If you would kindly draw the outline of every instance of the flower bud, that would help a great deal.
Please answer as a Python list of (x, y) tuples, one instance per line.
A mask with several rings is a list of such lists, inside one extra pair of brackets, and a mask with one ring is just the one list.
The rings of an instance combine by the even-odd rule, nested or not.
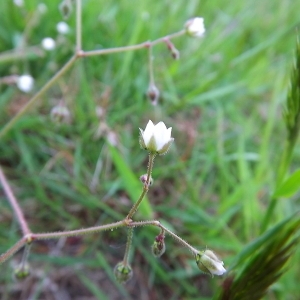
[(221, 275), (225, 273), (226, 269), (223, 267), (224, 263), (220, 260), (218, 258), (211, 250), (204, 250), (206, 251), (201, 251), (196, 254), (196, 262), (199, 269), (205, 273), (207, 273), (213, 276), (214, 275)]
[(26, 263), (27, 264), (22, 264), (15, 269), (14, 273), (14, 277), (18, 280), (23, 280), (30, 275), (30, 269), (28, 264)]
[[(144, 174), (140, 176), (140, 181), (144, 184), (146, 184), (148, 176), (147, 174)], [(149, 185), (150, 187), (153, 183), (153, 179), (152, 176), (150, 176)]]
[(69, 17), (72, 12), (73, 8), (71, 0), (64, 0), (60, 3), (59, 8), (59, 9), (63, 17), (66, 19)]
[(117, 281), (121, 283), (125, 283), (129, 280), (130, 280), (133, 274), (132, 269), (128, 264), (126, 266), (123, 262), (119, 262), (115, 267), (114, 270), (114, 274)]
[(174, 140), (175, 139), (171, 137), (171, 133), (172, 127), (171, 127), (167, 129), (164, 123), (162, 122), (157, 123), (159, 124), (154, 125), (152, 121), (150, 119), (145, 130), (140, 129), (140, 143), (141, 147), (150, 152), (154, 154), (166, 154), (169, 149), (171, 144)]
[(185, 24), (186, 33), (191, 36), (194, 37), (201, 37), (204, 35), (205, 31), (204, 23), (204, 19), (200, 17), (196, 17), (187, 21)]
[(152, 252), (155, 257), (159, 257), (162, 256), (166, 249), (165, 243), (164, 240), (165, 236), (162, 233), (157, 236), (156, 237), (154, 242), (152, 246)]
[(55, 106), (51, 109), (50, 116), (53, 122), (58, 123), (65, 123), (67, 124), (71, 122), (71, 116), (70, 112), (67, 107), (62, 104), (58, 104), (60, 105)]
[(63, 35), (68, 34), (70, 30), (69, 26), (66, 22), (60, 21), (62, 22), (57, 23), (56, 28), (58, 32), (59, 33)]
[(160, 93), (158, 89), (155, 85), (155, 84), (151, 83), (153, 84), (150, 84), (148, 89), (147, 94), (148, 99), (150, 99), (152, 104), (155, 105), (156, 105), (159, 99)]

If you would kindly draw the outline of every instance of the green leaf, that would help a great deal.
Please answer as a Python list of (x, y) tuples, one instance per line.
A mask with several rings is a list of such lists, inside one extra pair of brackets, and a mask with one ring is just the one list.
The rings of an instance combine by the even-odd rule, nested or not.
[[(109, 146), (109, 149), (112, 159), (123, 182), (125, 189), (133, 203), (137, 201), (140, 195), (142, 190), (142, 186), (141, 182), (137, 178), (137, 177), (132, 171), (120, 154), (117, 149), (112, 146)], [(140, 205), (139, 210), (142, 216), (143, 217), (148, 219), (153, 217), (153, 212), (147, 197), (145, 197)]]
[(299, 169), (293, 173), (290, 177), (283, 182), (275, 192), (274, 195), (275, 198), (280, 197), (290, 197), (294, 195), (300, 188), (300, 169)]

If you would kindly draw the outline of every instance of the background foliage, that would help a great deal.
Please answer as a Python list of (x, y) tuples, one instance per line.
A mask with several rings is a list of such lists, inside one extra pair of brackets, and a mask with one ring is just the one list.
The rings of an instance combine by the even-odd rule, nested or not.
[[(162, 220), (195, 247), (214, 249), (229, 267), (245, 246), (260, 235), (262, 222), (275, 187), (276, 173), (286, 137), (286, 132), (282, 116), (282, 107), (286, 97), (299, 20), (299, 13), (294, 0), (212, 1), (133, 1), (125, 0), (115, 1), (83, 0), (83, 49), (89, 50), (134, 44), (153, 39), (180, 30), (187, 19), (198, 15), (204, 17), (207, 30), (206, 37), (200, 40), (184, 37), (173, 40), (181, 55), (180, 61), (174, 61), (164, 45), (154, 47), (154, 66), (156, 83), (162, 94), (159, 105), (154, 108), (145, 96), (149, 81), (146, 50), (81, 59), (0, 142), (0, 160), (33, 231), (39, 232), (81, 228), (115, 221), (124, 217), (135, 200), (130, 193), (132, 172), (137, 178), (146, 171), (147, 155), (138, 146), (138, 127), (144, 128), (149, 119), (157, 122), (161, 120), (173, 128), (174, 144), (168, 155), (157, 158), (153, 174), (155, 182), (148, 196), (155, 218)], [(115, 282), (112, 272), (114, 265), (121, 259), (125, 249), (125, 235), (123, 229), (84, 237), (57, 241), (51, 240), (34, 244), (30, 260), (34, 273), (26, 282), (17, 283), (12, 280), (12, 268), (19, 256), (0, 266), (1, 299), (57, 299), (138, 299), (210, 299), (219, 291), (222, 279), (209, 277), (200, 273), (191, 255), (169, 238), (167, 242), (167, 252), (158, 260), (151, 255), (150, 247), (157, 232), (152, 228), (140, 228), (135, 231), (132, 261), (134, 277), (125, 287)], [(0, 77), (29, 72), (35, 79), (35, 92), (72, 56), (75, 39), (75, 13), (67, 21), (73, 30), (66, 37), (58, 36), (55, 25), (63, 19), (58, 10), (59, 1), (47, 1), (47, 12), (39, 18), (37, 10), (39, 1), (27, 0), (24, 7), (19, 8), (10, 1), (0, 1)], [(296, 250), (283, 277), (269, 289), (265, 299), (297, 299), (300, 251)], [(0, 105), (0, 129), (30, 99), (30, 95), (22, 93), (13, 85), (1, 84)], [(6, 198), (1, 190), (0, 197), (0, 253), (4, 252), (20, 238), (18, 227)], [(299, 194), (292, 197), (279, 199), (270, 226), (278, 223), (299, 209)], [(50, 118), (50, 111), (63, 98), (72, 114), (72, 124), (55, 125)], [(17, 49), (25, 33), (26, 46), (35, 46), (33, 53), (25, 59), (4, 51)], [(48, 36), (57, 40), (57, 48), (52, 52), (44, 52), (40, 46), (41, 40)], [(300, 159), (299, 147), (295, 147), (291, 171), (296, 169)], [(114, 154), (107, 142), (116, 138), (119, 157)], [(101, 106), (106, 113), (99, 119), (95, 112), (96, 106)], [(109, 130), (98, 130), (108, 125)], [(119, 168), (126, 163), (129, 168)], [(139, 218), (147, 218), (141, 212)]]

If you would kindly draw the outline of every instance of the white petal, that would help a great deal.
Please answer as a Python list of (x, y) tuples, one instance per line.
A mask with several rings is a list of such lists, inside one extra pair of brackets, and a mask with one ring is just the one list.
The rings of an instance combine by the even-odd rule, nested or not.
[(144, 132), (142, 134), (144, 141), (145, 144), (147, 145), (149, 142), (154, 133), (154, 127), (155, 127), (152, 121), (150, 119), (146, 127)]

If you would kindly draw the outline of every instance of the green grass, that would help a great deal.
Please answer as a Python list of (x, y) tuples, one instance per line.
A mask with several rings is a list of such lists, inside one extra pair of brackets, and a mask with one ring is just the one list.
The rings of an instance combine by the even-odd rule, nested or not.
[[(226, 267), (230, 267), (249, 244), (260, 236), (262, 223), (276, 186), (277, 173), (287, 134), (282, 116), (295, 50), (299, 13), (294, 0), (215, 1), (149, 1), (101, 1), (83, 1), (83, 49), (89, 50), (134, 44), (157, 38), (181, 29), (186, 20), (194, 16), (204, 16), (207, 31), (203, 40), (183, 36), (173, 41), (182, 56), (175, 62), (163, 44), (153, 48), (155, 80), (162, 96), (158, 106), (153, 107), (145, 96), (149, 81), (146, 50), (83, 59), (77, 62), (0, 141), (0, 162), (18, 199), (32, 230), (38, 232), (83, 228), (113, 222), (125, 217), (143, 187), (135, 185), (140, 175), (146, 173), (147, 153), (139, 148), (139, 127), (144, 128), (149, 119), (155, 122), (162, 121), (173, 128), (172, 135), (176, 140), (167, 155), (156, 158), (153, 172), (154, 182), (148, 196), (149, 203), (138, 214), (138, 218), (148, 218), (152, 214), (198, 249), (213, 249), (224, 261)], [(112, 270), (125, 251), (125, 228), (64, 242), (60, 249), (56, 241), (38, 242), (33, 246), (29, 261), (33, 270), (33, 280), (22, 283), (23, 294), (41, 299), (51, 292), (43, 287), (42, 282), (46, 277), (74, 298), (84, 295), (96, 299), (211, 299), (219, 293), (222, 279), (201, 274), (189, 252), (167, 236), (167, 252), (159, 259), (153, 258), (150, 248), (158, 231), (146, 227), (135, 230), (132, 263), (134, 277), (125, 287), (114, 282)], [(47, 1), (48, 11), (33, 27), (29, 25), (36, 11), (38, 1), (28, 0), (25, 7), (20, 9), (7, 0), (0, 3), (0, 52), (17, 49), (19, 38), (27, 29), (27, 46), (38, 45), (45, 36), (57, 38), (55, 26), (62, 18), (58, 10), (59, 1)], [(67, 21), (73, 30), (53, 52), (24, 59), (0, 56), (0, 77), (30, 72), (35, 79), (35, 91), (39, 90), (72, 55), (75, 41), (75, 12)], [(280, 299), (297, 300), (300, 291), (298, 282), (300, 251), (296, 249), (284, 274), (269, 290), (264, 299)], [(0, 130), (31, 97), (14, 87), (2, 84), (0, 88)], [(16, 221), (4, 194), (0, 192), (0, 253), (4, 252), (18, 240), (20, 235)], [(294, 188), (292, 196), (279, 198), (269, 228), (277, 224), (299, 210), (299, 192)], [(12, 263), (17, 256), (0, 266), (1, 298), (8, 299), (19, 296), (20, 290), (12, 291), (15, 284), (11, 279)], [(108, 147), (107, 136), (94, 137), (100, 123), (94, 111), (98, 104), (106, 109), (104, 121), (118, 137), (118, 150)], [(59, 126), (50, 120), (50, 110), (63, 98), (72, 114), (72, 124)], [(296, 145), (288, 173), (297, 170), (300, 160), (299, 143)], [(94, 175), (97, 164), (102, 166), (99, 174)], [(92, 178), (96, 179), (94, 187), (90, 189)]]

